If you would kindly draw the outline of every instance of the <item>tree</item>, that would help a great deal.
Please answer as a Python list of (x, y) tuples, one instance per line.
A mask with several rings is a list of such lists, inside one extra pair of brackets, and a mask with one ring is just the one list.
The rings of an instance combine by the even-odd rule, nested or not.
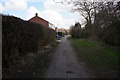
[(73, 12), (77, 12), (76, 11), (80, 13), (82, 17), (83, 15), (84, 19), (85, 17), (86, 23), (85, 27), (81, 29), (81, 32), (77, 32), (77, 28), (73, 27), (71, 28), (73, 33), (74, 33), (73, 37), (74, 36), (76, 32), (83, 35), (84, 33), (84, 37), (87, 38), (92, 37), (90, 38), (95, 38), (95, 40), (101, 40), (105, 42), (113, 45), (117, 45), (120, 44), (120, 37), (119, 39), (120, 35), (120, 31), (119, 33), (120, 27), (119, 28), (120, 22), (120, 1), (116, 2), (116, 0), (112, 1), (103, 1), (105, 2), (101, 1), (97, 2), (96, 0), (91, 1), (87, 0), (83, 1), (84, 0), (65, 0), (59, 3), (66, 4), (72, 4), (75, 6), (72, 9)]
[(76, 22), (74, 26), (71, 26), (70, 33), (73, 38), (81, 38), (81, 25), (78, 21), (77, 24)]
[(120, 18), (119, 20), (120, 14), (118, 14), (119, 10), (118, 7), (119, 3), (119, 1), (116, 5), (115, 2), (109, 2), (105, 3), (102, 3), (97, 12), (95, 20), (96, 21), (98, 22), (93, 24), (96, 26), (96, 30), (95, 31), (97, 32), (95, 32), (99, 38), (99, 39), (102, 38), (100, 39), (108, 43), (114, 45), (112, 44), (116, 45), (120, 44), (119, 41), (119, 37), (120, 37), (119, 33), (120, 34), (118, 30), (120, 30), (119, 26), (120, 24)]

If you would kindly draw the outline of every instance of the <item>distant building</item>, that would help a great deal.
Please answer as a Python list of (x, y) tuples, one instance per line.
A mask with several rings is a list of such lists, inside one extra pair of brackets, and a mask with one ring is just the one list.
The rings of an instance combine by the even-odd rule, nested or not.
[[(68, 33), (66, 29), (56, 29), (56, 31), (59, 35), (60, 33), (60, 37), (62, 35), (63, 37), (65, 34), (69, 34)], [(63, 34), (61, 34), (61, 33), (62, 33)]]
[(28, 21), (41, 24), (46, 27), (51, 27), (49, 28), (55, 29), (54, 25), (46, 20), (38, 16), (37, 12), (34, 17), (28, 20)]
[(58, 32), (66, 33), (66, 29), (56, 29), (57, 33)]

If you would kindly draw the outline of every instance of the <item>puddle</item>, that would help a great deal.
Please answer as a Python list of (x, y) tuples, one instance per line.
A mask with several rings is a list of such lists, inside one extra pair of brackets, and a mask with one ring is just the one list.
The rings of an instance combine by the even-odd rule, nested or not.
[(71, 71), (66, 71), (67, 74), (73, 74), (75, 72)]

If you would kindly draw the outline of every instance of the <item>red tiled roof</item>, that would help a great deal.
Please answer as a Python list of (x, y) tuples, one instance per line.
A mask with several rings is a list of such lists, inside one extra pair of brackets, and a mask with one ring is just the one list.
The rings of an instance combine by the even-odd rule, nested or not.
[(41, 19), (47, 22), (48, 22), (48, 21), (38, 16), (36, 16), (28, 20), (29, 21), (35, 18)]
[(44, 19), (39, 17), (40, 16), (36, 16), (39, 14), (35, 13), (37, 14), (32, 18), (27, 21), (38, 23), (43, 25), (49, 27), (49, 22), (48, 21)]
[(65, 29), (56, 29), (59, 30), (67, 30)]

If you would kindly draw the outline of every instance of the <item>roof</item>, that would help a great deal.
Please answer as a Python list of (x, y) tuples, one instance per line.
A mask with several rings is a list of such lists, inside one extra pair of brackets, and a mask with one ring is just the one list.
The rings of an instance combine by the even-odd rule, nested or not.
[(63, 30), (63, 31), (67, 29), (56, 29), (59, 30)]
[(29, 21), (35, 18), (38, 18), (43, 20), (47, 22), (48, 22), (48, 21), (38, 16), (36, 16), (32, 17), (32, 18), (27, 21)]
[(35, 15), (35, 16), (28, 20), (28, 21), (41, 24), (47, 27), (49, 27), (49, 22), (46, 20), (38, 16), (37, 12)]
[(55, 28), (54, 24), (53, 24), (42, 18), (38, 16), (37, 12), (35, 15), (35, 16), (28, 20), (28, 21), (38, 23), (51, 28), (54, 29)]

